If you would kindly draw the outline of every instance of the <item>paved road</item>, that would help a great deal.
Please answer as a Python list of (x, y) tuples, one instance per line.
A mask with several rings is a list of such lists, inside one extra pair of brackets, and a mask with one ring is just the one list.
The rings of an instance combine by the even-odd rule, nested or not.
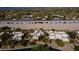
[[(15, 28), (29, 29), (37, 29), (35, 28), (40, 29), (41, 28), (46, 29), (50, 29), (63, 30), (79, 30), (79, 21), (74, 21), (76, 22), (72, 21), (0, 21), (0, 27), (7, 26)], [(66, 22), (66, 23), (65, 24), (65, 22)]]

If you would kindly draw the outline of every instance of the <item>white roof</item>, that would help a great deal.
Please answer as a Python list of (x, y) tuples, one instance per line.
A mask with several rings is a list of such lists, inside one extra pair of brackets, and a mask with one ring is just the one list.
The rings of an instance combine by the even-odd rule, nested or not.
[(48, 31), (48, 34), (53, 33), (53, 31)]
[(38, 39), (38, 36), (33, 36), (32, 39)]
[(14, 33), (13, 39), (20, 40), (22, 40), (21, 36), (24, 35), (22, 32), (14, 32), (13, 35)]
[(79, 35), (79, 31), (77, 31), (78, 36)]
[(21, 36), (14, 35), (13, 38), (13, 40), (22, 40)]
[(18, 40), (18, 41), (23, 39), (19, 37), (15, 39)]
[(24, 34), (18, 34), (17, 36), (19, 37), (23, 35)]
[(65, 34), (65, 32), (61, 31), (57, 33), (61, 34)]
[(1, 35), (5, 32), (1, 32), (0, 35)]
[(33, 35), (33, 39), (38, 39), (39, 36), (44, 35), (44, 34), (41, 30), (37, 31), (39, 30), (35, 30), (33, 34), (32, 32), (31, 35)]
[(58, 39), (62, 39), (62, 35), (60, 34), (55, 34), (57, 40)]
[(56, 37), (54, 36), (49, 36), (49, 39), (56, 39)]
[(44, 35), (44, 32), (40, 30), (39, 33), (42, 35)]
[(31, 33), (31, 35), (34, 35), (34, 33)]
[(42, 33), (37, 33), (36, 36), (40, 36), (41, 34)]
[(52, 33), (50, 34), (48, 35), (50, 36), (54, 35), (56, 34)]
[[(49, 39), (60, 39), (64, 41), (69, 41), (68, 36), (69, 38), (69, 35), (62, 31), (57, 32), (59, 31), (47, 31), (47, 32), (49, 35)], [(33, 35), (33, 39), (39, 39), (37, 38), (41, 35), (44, 35), (44, 32), (41, 30), (37, 31), (39, 30), (35, 30), (34, 33), (30, 33)]]
[(24, 34), (21, 32), (13, 32), (13, 34)]
[(33, 34), (33, 36), (39, 36), (44, 34), (41, 33), (37, 33)]
[(54, 35), (55, 35), (53, 32), (49, 34), (49, 36)]
[(43, 16), (46, 18), (48, 18), (48, 16)]
[(65, 33), (66, 34), (61, 34), (63, 35), (61, 36), (66, 38), (67, 37), (68, 39), (69, 35)]
[(33, 15), (29, 15), (29, 17), (33, 17)]
[(39, 30), (35, 30), (34, 33), (37, 33), (38, 31)]
[(67, 38), (62, 38), (63, 41), (69, 41), (69, 39)]
[(58, 32), (56, 31), (53, 32), (56, 34), (58, 34)]
[(39, 31), (36, 30), (33, 34), (32, 32), (31, 35), (36, 36), (44, 35), (44, 34), (41, 30)]

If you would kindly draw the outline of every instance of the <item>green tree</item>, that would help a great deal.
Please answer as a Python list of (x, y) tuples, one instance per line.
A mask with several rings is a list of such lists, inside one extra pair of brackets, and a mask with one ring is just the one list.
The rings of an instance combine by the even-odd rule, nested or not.
[(11, 35), (9, 33), (5, 32), (5, 33), (0, 36), (0, 37), (2, 41), (2, 45), (5, 45), (6, 47), (10, 47), (9, 46), (11, 43)]
[(79, 51), (79, 46), (75, 46), (74, 50), (77, 51)]
[(15, 31), (18, 31), (16, 32), (21, 31), (23, 30), (20, 28), (16, 28)]
[(67, 33), (71, 39), (75, 39), (77, 35), (78, 34), (74, 31), (68, 31)]
[(26, 47), (28, 42), (30, 41), (28, 40), (22, 40), (19, 42), (22, 46)]
[(65, 44), (62, 40), (58, 39), (55, 41), (58, 46), (63, 47)]
[(48, 36), (42, 35), (40, 36), (39, 37), (39, 41), (47, 42), (48, 40)]
[(3, 26), (5, 27), (1, 27), (0, 30), (1, 31), (9, 31), (11, 28), (7, 26)]
[(34, 51), (50, 51), (49, 47), (44, 45), (39, 44), (35, 47), (31, 49)]

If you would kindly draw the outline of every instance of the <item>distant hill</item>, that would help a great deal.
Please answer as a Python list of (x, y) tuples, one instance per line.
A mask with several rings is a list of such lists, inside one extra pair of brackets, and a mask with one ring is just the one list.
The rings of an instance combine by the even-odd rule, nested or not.
[(0, 10), (14, 10), (25, 9), (30, 9), (30, 7), (0, 7)]
[(20, 10), (25, 9), (65, 9), (69, 8), (70, 10), (70, 8), (73, 9), (71, 8), (75, 9), (75, 8), (79, 9), (79, 7), (0, 7), (0, 10), (18, 10), (22, 9)]

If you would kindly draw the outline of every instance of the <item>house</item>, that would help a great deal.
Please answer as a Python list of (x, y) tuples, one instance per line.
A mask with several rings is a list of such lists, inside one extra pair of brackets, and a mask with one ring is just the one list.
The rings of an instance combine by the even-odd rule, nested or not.
[(55, 36), (58, 38), (64, 41), (68, 41), (69, 43), (69, 35), (62, 31), (58, 32), (59, 33)]
[[(0, 35), (1, 36), (4, 32), (1, 32)], [(0, 37), (0, 43), (2, 41)]]
[(34, 17), (32, 16), (34, 15), (29, 15), (30, 18)]
[(48, 39), (55, 40), (56, 40), (56, 37), (52, 35), (48, 37), (50, 38)]
[(37, 40), (38, 40), (39, 36), (43, 35), (45, 34), (41, 31), (43, 30), (35, 30), (34, 33), (31, 33), (32, 37), (33, 35), (32, 39)]
[(33, 35), (32, 39), (37, 40), (38, 40), (38, 36), (36, 35), (37, 34)]
[(48, 32), (49, 36), (49, 39), (55, 40), (58, 39), (69, 42), (69, 35), (62, 31), (57, 32), (59, 31), (56, 31), (52, 32), (54, 31), (50, 31)]
[(69, 35), (65, 33), (63, 33), (61, 34), (63, 38), (65, 38), (69, 37)]
[(37, 19), (41, 19), (41, 17), (37, 17)]
[(46, 18), (48, 18), (48, 16), (43, 16)]
[(56, 39), (62, 39), (62, 35), (60, 34), (55, 34)]
[(54, 32), (50, 30), (46, 32), (48, 33), (49, 34), (53, 33)]
[(48, 31), (49, 37), (49, 39), (53, 39), (52, 40), (56, 39), (55, 35), (53, 31)]
[(65, 41), (69, 41), (69, 35), (64, 32), (60, 35), (62, 35), (62, 40)]
[(13, 34), (13, 40), (19, 40), (17, 41), (22, 40), (22, 35), (25, 35), (21, 32), (15, 32), (11, 33)]
[(5, 32), (0, 32), (0, 36), (1, 35)]
[(79, 37), (79, 31), (75, 32), (77, 33), (77, 37)]
[(62, 31), (61, 32), (57, 32), (61, 35), (61, 40), (69, 42), (69, 35)]
[(63, 38), (62, 36), (62, 40), (66, 42), (69, 42), (69, 38), (65, 37), (67, 38)]
[(75, 32), (78, 34), (76, 35), (79, 35), (79, 31)]

